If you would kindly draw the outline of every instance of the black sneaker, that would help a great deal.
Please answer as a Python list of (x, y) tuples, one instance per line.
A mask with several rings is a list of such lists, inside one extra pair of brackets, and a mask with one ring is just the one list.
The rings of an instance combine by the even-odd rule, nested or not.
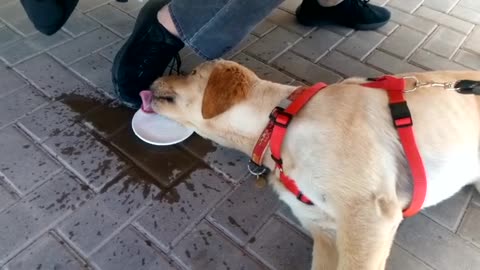
[(118, 98), (124, 105), (131, 108), (138, 109), (141, 105), (141, 101), (140, 92), (149, 88), (153, 81), (162, 75), (170, 63), (176, 62), (177, 72), (180, 66), (180, 60), (178, 52), (184, 47), (184, 43), (179, 39), (173, 35), (160, 24), (157, 19), (157, 12), (169, 1), (161, 0), (150, 0), (144, 6), (138, 15), (133, 33), (119, 51), (115, 57), (112, 69), (112, 77), (115, 91)]
[(304, 0), (298, 8), (296, 12), (296, 16), (299, 23), (308, 26), (319, 26), (327, 24), (336, 24), (352, 28), (358, 30), (374, 30), (386, 24), (390, 18), (390, 12), (385, 8), (375, 5), (369, 4), (369, 0), (345, 0), (336, 6), (328, 7), (320, 6), (316, 0)]
[(20, 1), (26, 12), (30, 20), (33, 24), (36, 29), (42, 33), (46, 35), (52, 35), (55, 33), (63, 26), (70, 16), (75, 8), (79, 0), (65, 0), (61, 1), (55, 0), (22, 0)]

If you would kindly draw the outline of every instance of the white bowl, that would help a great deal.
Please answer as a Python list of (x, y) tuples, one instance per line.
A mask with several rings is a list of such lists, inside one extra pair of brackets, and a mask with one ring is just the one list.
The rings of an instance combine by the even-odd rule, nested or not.
[(179, 124), (179, 123), (155, 113), (147, 113), (140, 109), (134, 114), (132, 121), (132, 129), (137, 136), (144, 141), (150, 144), (162, 146), (177, 144), (185, 140), (192, 135), (194, 131)]

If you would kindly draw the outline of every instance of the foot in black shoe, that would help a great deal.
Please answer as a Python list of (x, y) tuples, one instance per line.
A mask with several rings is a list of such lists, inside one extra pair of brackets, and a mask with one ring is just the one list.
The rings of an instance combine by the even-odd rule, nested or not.
[(136, 109), (141, 106), (141, 98), (139, 94), (142, 90), (148, 89), (155, 79), (163, 75), (169, 63), (173, 60), (177, 61), (178, 68), (180, 61), (178, 53), (184, 46), (184, 43), (165, 29), (157, 20), (157, 13), (165, 4), (166, 0), (149, 0), (141, 10), (138, 16), (133, 32), (127, 41), (119, 51), (115, 58), (112, 69), (112, 74), (115, 91), (119, 99), (125, 106)]
[(386, 24), (390, 18), (390, 12), (385, 8), (376, 5), (368, 4), (369, 0), (345, 0), (336, 6), (328, 7), (324, 7), (318, 4), (317, 0), (304, 0), (298, 8), (296, 12), (296, 16), (299, 23), (308, 26), (318, 26), (328, 24), (337, 24), (359, 30), (374, 30)]
[(37, 30), (46, 35), (52, 35), (58, 31), (65, 23), (68, 19), (75, 8), (79, 0), (65, 0), (61, 1), (55, 0), (21, 0), (21, 4), (22, 4), (29, 18)]

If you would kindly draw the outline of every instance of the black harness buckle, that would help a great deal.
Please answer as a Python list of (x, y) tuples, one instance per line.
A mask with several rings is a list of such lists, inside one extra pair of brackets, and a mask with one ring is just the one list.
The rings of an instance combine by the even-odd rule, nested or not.
[(388, 104), (390, 105), (389, 106), (394, 125), (397, 129), (400, 128), (408, 127), (413, 125), (413, 121), (411, 115), (411, 114), (406, 101), (403, 102), (393, 103)]

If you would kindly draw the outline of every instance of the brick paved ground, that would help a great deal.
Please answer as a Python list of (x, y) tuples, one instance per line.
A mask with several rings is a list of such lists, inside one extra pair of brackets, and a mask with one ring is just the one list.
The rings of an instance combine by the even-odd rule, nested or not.
[[(129, 124), (132, 113), (113, 102), (109, 70), (115, 53), (129, 34), (141, 4), (133, 0), (126, 4), (102, 0), (81, 0), (75, 13), (63, 29), (52, 37), (46, 37), (35, 31), (16, 0), (0, 0), (0, 163), (0, 267), (11, 270), (26, 269), (309, 269), (312, 241), (297, 224), (288, 211), (268, 188), (258, 188), (246, 174), (245, 165), (246, 157), (196, 137), (173, 147), (152, 147), (141, 142), (132, 135)], [(308, 28), (297, 25), (292, 14), (299, 0), (288, 0), (272, 13), (229, 57), (246, 65), (265, 78), (284, 83), (334, 82), (349, 75), (374, 76), (386, 73), (440, 69), (480, 69), (480, 0), (377, 0), (372, 2), (386, 4), (393, 14), (392, 21), (378, 31), (354, 32), (340, 27)], [(398, 234), (389, 263), (389, 269), (419, 269), (423, 270), (480, 269), (480, 195), (467, 187), (453, 198), (403, 223)], [(182, 52), (185, 72), (202, 61), (187, 49)]]

